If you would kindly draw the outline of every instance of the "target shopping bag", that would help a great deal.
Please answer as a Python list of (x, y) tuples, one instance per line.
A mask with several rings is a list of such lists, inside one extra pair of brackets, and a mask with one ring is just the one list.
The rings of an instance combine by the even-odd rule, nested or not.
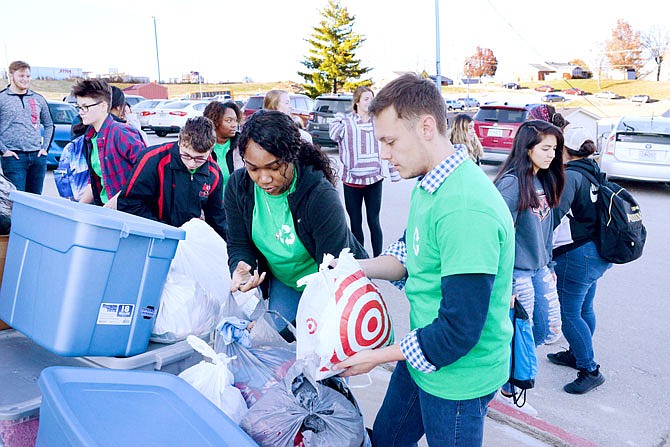
[(392, 344), (394, 339), (392, 323), (388, 309), (378, 289), (364, 274), (360, 266), (346, 247), (341, 253), (336, 267), (331, 269), (329, 266), (334, 257), (330, 255), (326, 255), (317, 273), (305, 277), (298, 281), (299, 285), (306, 284), (298, 308), (296, 320), (297, 359), (306, 359), (314, 354), (320, 359), (314, 376), (317, 381), (342, 372), (331, 370), (332, 366), (363, 350), (376, 348)]

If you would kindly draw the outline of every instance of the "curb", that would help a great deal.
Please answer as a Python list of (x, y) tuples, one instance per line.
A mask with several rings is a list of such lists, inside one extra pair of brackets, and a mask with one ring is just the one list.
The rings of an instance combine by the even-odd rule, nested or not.
[(555, 447), (600, 447), (588, 440), (567, 431), (559, 427), (537, 418), (497, 401), (491, 401), (489, 405), (488, 417), (499, 422), (506, 424), (534, 437), (540, 441)]

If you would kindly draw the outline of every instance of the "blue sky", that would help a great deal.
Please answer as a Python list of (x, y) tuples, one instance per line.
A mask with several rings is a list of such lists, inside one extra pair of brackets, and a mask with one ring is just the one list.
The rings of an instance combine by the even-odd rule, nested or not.
[[(156, 58), (152, 15), (157, 17), (158, 40), (162, 79), (176, 77), (191, 70), (200, 71), (208, 82), (238, 80), (248, 76), (255, 81), (302, 80), (297, 74), (309, 46), (304, 42), (320, 19), (319, 12), (326, 4), (326, 0), (255, 0), (239, 1), (217, 0), (117, 0), (113, 2), (96, 0), (16, 0), (3, 6), (0, 21), (0, 62), (5, 66), (10, 60), (23, 59), (33, 65), (78, 68), (96, 73), (107, 72), (109, 68), (157, 79)], [(462, 69), (463, 61), (478, 45), (492, 49), (499, 62), (499, 74), (512, 73), (515, 66), (532, 62), (549, 61), (563, 62), (576, 57), (593, 62), (620, 17), (626, 20), (636, 29), (643, 30), (662, 24), (670, 29), (666, 16), (667, 0), (639, 0), (632, 4), (630, 0), (541, 2), (526, 0), (474, 0), (459, 2), (441, 0), (440, 5), (441, 57), (443, 75), (456, 76)], [(435, 70), (435, 0), (341, 0), (356, 18), (355, 31), (367, 37), (359, 55), (365, 65), (374, 68), (372, 79), (386, 77), (392, 70)]]

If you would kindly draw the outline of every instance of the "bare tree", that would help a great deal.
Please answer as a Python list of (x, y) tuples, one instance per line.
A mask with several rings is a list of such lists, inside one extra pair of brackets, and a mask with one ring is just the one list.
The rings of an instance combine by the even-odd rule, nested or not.
[(648, 60), (653, 61), (656, 65), (656, 80), (660, 82), (660, 75), (665, 56), (670, 46), (670, 30), (659, 27), (654, 27), (646, 31), (641, 33), (640, 39), (642, 47), (644, 48)]

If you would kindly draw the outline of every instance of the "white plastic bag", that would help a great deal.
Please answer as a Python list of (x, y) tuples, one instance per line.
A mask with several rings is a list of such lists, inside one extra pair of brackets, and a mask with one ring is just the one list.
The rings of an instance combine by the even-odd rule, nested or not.
[(212, 362), (204, 360), (182, 372), (179, 376), (191, 385), (218, 407), (232, 420), (237, 424), (244, 418), (248, 410), (245, 402), (239, 390), (233, 386), (233, 375), (229, 370), (228, 365), (233, 358), (228, 357), (223, 353), (218, 354), (205, 342), (197, 337), (190, 335), (187, 339), (188, 343), (205, 357), (210, 358)]
[(227, 298), (231, 285), (231, 279), (228, 264), (227, 246), (224, 240), (203, 220), (195, 218), (179, 227), (187, 232), (185, 240), (180, 241), (170, 268), (169, 274), (183, 274), (193, 279), (204, 289), (212, 294), (222, 302)]
[(360, 266), (346, 247), (341, 253), (336, 267), (332, 269), (328, 267), (333, 259), (332, 255), (326, 255), (317, 273), (308, 276), (299, 280), (297, 284), (307, 283), (298, 307), (296, 321), (297, 359), (307, 359), (312, 352), (319, 357), (320, 361), (314, 376), (317, 381), (334, 375), (340, 372), (331, 370), (332, 366), (365, 349), (372, 349), (392, 344), (394, 338), (391, 318), (386, 305), (378, 289), (364, 274)]
[(167, 277), (161, 297), (159, 311), (153, 328), (151, 340), (164, 343), (171, 343), (182, 340), (189, 335), (202, 335), (211, 332), (221, 316), (221, 308), (230, 294), (231, 279), (227, 263), (227, 247), (225, 241), (203, 220), (195, 218), (180, 227), (186, 231), (186, 238), (179, 243)]

